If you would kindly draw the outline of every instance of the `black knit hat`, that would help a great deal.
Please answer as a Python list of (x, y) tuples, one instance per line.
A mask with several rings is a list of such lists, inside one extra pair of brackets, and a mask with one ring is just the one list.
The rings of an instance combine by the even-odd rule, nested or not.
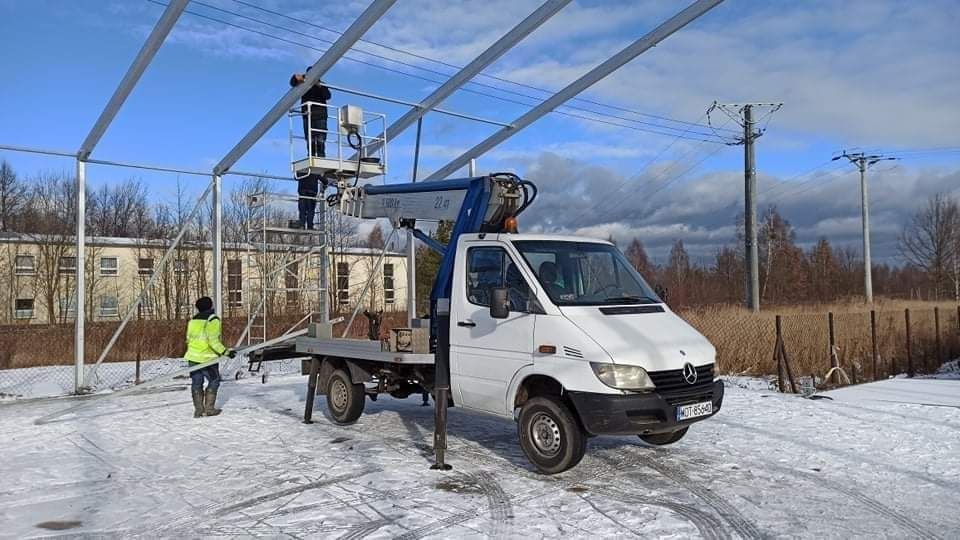
[(196, 301), (195, 306), (198, 312), (204, 312), (209, 311), (213, 309), (213, 302), (211, 298), (205, 296), (200, 298)]

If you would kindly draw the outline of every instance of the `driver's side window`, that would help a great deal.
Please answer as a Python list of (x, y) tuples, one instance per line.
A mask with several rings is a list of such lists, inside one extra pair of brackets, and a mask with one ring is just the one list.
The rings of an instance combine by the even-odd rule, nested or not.
[(508, 299), (510, 303), (510, 310), (517, 312), (527, 312), (531, 292), (518, 267), (504, 249), (496, 246), (469, 248), (467, 255), (467, 265), (466, 288), (467, 297), (470, 303), (480, 306), (489, 307), (491, 302), (492, 289), (500, 287), (508, 287)]

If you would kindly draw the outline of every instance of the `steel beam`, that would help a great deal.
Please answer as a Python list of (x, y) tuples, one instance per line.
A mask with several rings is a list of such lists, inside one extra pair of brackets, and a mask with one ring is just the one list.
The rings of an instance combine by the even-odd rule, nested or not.
[(77, 154), (80, 161), (86, 161), (100, 140), (133, 89), (163, 43), (187, 5), (188, 0), (170, 0), (164, 12), (150, 34), (93, 127), (83, 142)]
[[(499, 39), (416, 106), (392, 123), (386, 130), (386, 141), (392, 140), (441, 102), (512, 48), (568, 4), (571, 0), (548, 0), (536, 10)], [(380, 147), (374, 143), (370, 151), (375, 151)]]
[(76, 266), (75, 317), (75, 393), (83, 393), (84, 385), (85, 335), (85, 272), (86, 268), (85, 259), (85, 208), (86, 204), (85, 191), (86, 164), (77, 158), (76, 163), (76, 244), (75, 248)]
[(223, 317), (223, 280), (222, 276), (223, 264), (223, 251), (222, 253), (223, 242), (222, 197), (222, 177), (218, 175), (213, 175), (212, 183), (213, 191), (213, 228), (212, 249), (213, 253), (212, 262), (212, 287), (214, 306), (215, 312)]
[(214, 168), (214, 174), (222, 175), (228, 171), (276, 122), (286, 114), (305, 93), (317, 83), (320, 79), (362, 36), (397, 0), (374, 0), (367, 8), (317, 61), (306, 74), (304, 83), (290, 89), (255, 125)]
[(722, 2), (722, 0), (698, 0), (663, 23), (652, 31), (619, 52), (511, 123), (513, 127), (501, 129), (426, 178), (426, 180), (443, 179), (468, 164), (471, 158), (476, 158), (495, 147), (528, 126), (640, 55)]

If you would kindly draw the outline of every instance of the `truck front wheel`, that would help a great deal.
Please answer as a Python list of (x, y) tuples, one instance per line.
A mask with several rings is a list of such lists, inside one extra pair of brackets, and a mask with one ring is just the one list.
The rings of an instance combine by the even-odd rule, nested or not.
[(349, 374), (342, 369), (338, 369), (331, 374), (328, 381), (326, 396), (329, 411), (335, 422), (339, 424), (350, 424), (356, 421), (362, 414), (365, 403), (365, 394), (364, 385), (352, 383)]
[(573, 414), (567, 406), (554, 397), (540, 396), (529, 399), (522, 407), (519, 416), (518, 429), (520, 442), (523, 452), (539, 471), (545, 474), (556, 474), (567, 470), (578, 464), (585, 454), (587, 439)]

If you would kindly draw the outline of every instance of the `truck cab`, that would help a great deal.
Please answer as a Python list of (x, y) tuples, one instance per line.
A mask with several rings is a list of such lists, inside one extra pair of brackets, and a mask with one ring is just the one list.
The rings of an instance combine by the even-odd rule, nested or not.
[[(579, 237), (499, 233), (461, 235), (457, 244), (451, 298), (450, 356), (452, 397), (457, 406), (518, 420), (525, 453), (535, 462), (554, 462), (567, 468), (582, 457), (580, 440), (574, 440), (563, 457), (564, 437), (572, 439), (598, 435), (638, 435), (651, 444), (668, 444), (680, 439), (690, 424), (715, 414), (722, 404), (723, 386), (714, 376), (715, 349), (710, 342), (669, 309), (612, 243)], [(496, 290), (505, 290), (505, 303), (496, 306)], [(583, 431), (580, 435), (564, 433), (564, 429)], [(533, 434), (525, 443), (524, 432)]]

